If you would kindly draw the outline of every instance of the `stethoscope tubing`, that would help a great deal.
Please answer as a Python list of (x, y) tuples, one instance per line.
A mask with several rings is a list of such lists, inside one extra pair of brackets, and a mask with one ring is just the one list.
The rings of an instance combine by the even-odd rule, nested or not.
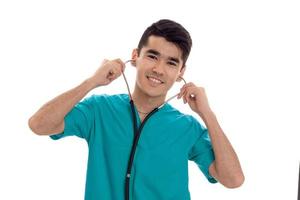
[[(130, 99), (130, 106), (132, 114), (133, 121), (134, 139), (131, 150), (130, 155), (128, 162), (125, 180), (125, 200), (129, 200), (130, 192), (129, 193), (130, 185), (131, 171), (133, 163), (137, 145), (144, 126), (147, 120), (161, 108), (168, 102), (177, 96), (179, 93), (168, 98), (164, 103), (157, 107), (152, 110), (145, 118), (138, 129), (137, 124), (137, 118), (134, 105), (128, 82), (125, 75), (124, 74), (122, 70), (122, 74), (125, 81)], [(124, 62), (125, 66), (128, 63), (133, 61), (131, 60), (127, 60), (128, 61)], [(186, 81), (181, 77), (180, 77), (184, 82), (186, 85)]]

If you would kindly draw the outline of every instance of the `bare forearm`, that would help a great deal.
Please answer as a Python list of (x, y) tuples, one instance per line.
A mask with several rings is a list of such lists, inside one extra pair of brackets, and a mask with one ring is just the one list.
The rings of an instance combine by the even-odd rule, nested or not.
[(238, 185), (243, 182), (244, 176), (237, 155), (225, 134), (219, 124), (215, 115), (212, 111), (207, 111), (202, 117), (208, 129), (212, 144), (215, 156), (215, 170), (219, 179), (228, 185)]
[(91, 90), (95, 87), (94, 83), (90, 79), (86, 79), (86, 80), (76, 87), (56, 97), (48, 102), (39, 109), (29, 120), (29, 125), (34, 133), (47, 135), (58, 131), (62, 131), (61, 128), (63, 128), (62, 123), (63, 125), (64, 118), (67, 114), (74, 106), (76, 104)]
[(33, 132), (37, 134), (44, 135), (49, 135), (53, 133), (58, 133), (63, 131), (64, 127), (64, 118), (75, 105), (91, 90), (97, 87), (107, 85), (120, 76), (125, 67), (125, 65), (120, 59), (108, 60), (105, 59), (95, 73), (91, 77), (87, 79), (78, 86), (58, 96), (44, 105), (29, 119), (28, 123)]

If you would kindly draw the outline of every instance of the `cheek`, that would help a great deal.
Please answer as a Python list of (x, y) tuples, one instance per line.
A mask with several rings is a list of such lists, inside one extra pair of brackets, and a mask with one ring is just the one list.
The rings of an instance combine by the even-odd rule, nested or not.
[(166, 74), (168, 78), (169, 82), (173, 84), (176, 80), (178, 76), (178, 73), (173, 70), (170, 70), (166, 72)]
[(149, 73), (150, 70), (151, 72), (151, 65), (152, 67), (151, 63), (150, 63), (146, 61), (141, 61), (143, 62), (139, 62), (139, 64), (137, 68), (136, 67), (137, 72), (137, 76), (141, 77), (144, 76), (145, 76), (145, 74)]
[(141, 63), (140, 61), (140, 65), (141, 65), (143, 69), (148, 70), (146, 69), (151, 69), (151, 67), (153, 67), (155, 63), (152, 61), (148, 59), (143, 59)]
[(136, 80), (140, 85), (140, 83), (145, 81), (145, 72), (144, 68), (140, 69), (141, 68), (137, 68), (136, 75)]

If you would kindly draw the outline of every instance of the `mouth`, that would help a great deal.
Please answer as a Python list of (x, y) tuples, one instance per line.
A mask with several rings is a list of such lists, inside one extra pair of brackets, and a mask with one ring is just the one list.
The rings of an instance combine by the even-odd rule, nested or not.
[(156, 77), (152, 76), (147, 76), (149, 75), (146, 76), (148, 80), (152, 83), (156, 85), (163, 84), (164, 82), (160, 79)]

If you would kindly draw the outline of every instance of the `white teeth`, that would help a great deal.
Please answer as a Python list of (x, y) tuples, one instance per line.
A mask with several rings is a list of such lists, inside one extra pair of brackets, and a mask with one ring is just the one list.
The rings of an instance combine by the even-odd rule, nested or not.
[(159, 80), (151, 77), (148, 77), (148, 79), (156, 83), (163, 83)]

